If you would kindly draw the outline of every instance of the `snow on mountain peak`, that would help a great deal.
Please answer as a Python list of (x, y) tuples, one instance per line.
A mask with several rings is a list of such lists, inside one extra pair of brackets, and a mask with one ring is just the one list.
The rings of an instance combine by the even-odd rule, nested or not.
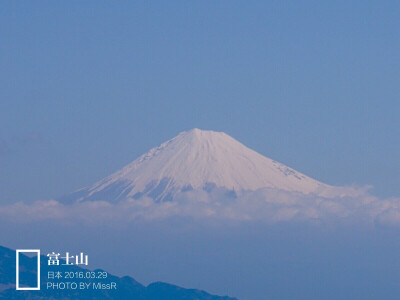
[(205, 189), (214, 187), (223, 188), (237, 193), (242, 191), (255, 190), (263, 188), (269, 188), (305, 194), (313, 193), (317, 194), (334, 188), (304, 175), (282, 164), (268, 158), (250, 149), (225, 133), (206, 130), (201, 130), (196, 128), (182, 133), (146, 153), (120, 170), (89, 187), (80, 190), (71, 195), (72, 199), (80, 201), (89, 200), (98, 200), (117, 201), (132, 198), (138, 198), (145, 195), (159, 201), (172, 199), (177, 193), (195, 189)]

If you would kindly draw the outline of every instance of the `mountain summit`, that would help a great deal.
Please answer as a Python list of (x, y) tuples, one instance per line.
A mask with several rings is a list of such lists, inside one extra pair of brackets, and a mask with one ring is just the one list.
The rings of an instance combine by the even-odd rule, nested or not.
[(89, 187), (84, 188), (64, 198), (65, 202), (79, 202), (87, 200), (102, 200), (114, 202), (129, 199), (134, 199), (146, 196), (158, 201), (172, 200), (178, 193), (196, 189), (209, 190), (215, 188), (221, 188), (238, 193), (245, 191), (252, 191), (264, 188), (268, 188), (305, 194), (324, 194), (337, 188), (322, 183), (262, 155), (247, 147), (225, 133), (198, 129), (193, 129), (182, 133), (157, 147), (152, 149), (120, 170)]

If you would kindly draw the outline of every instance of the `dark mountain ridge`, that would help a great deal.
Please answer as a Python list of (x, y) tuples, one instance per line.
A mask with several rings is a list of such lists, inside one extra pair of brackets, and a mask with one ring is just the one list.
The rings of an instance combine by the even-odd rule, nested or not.
[[(26, 291), (16, 290), (16, 251), (0, 246), (0, 299), (30, 299), (34, 300), (45, 299), (115, 299), (150, 300), (238, 300), (227, 296), (216, 296), (200, 290), (183, 288), (163, 282), (156, 282), (146, 286), (141, 284), (129, 276), (119, 277), (107, 273), (106, 278), (74, 278), (48, 279), (48, 272), (55, 272), (59, 271), (63, 274), (70, 272), (74, 274), (84, 273), (82, 274), (101, 274), (106, 272), (99, 269), (93, 271), (81, 268), (75, 265), (67, 266), (63, 265), (55, 266), (48, 266), (48, 257), (41, 255), (41, 289), (37, 291)], [(36, 277), (37, 261), (37, 257), (29, 257), (21, 253), (19, 254), (20, 267), (20, 279), (26, 286), (35, 286), (37, 281)], [(58, 283), (75, 282), (78, 287), (81, 282), (91, 285), (88, 289), (59, 289), (47, 288), (48, 281)], [(116, 289), (108, 289), (92, 288), (95, 286), (99, 287), (104, 284), (106, 288), (110, 283), (115, 283)], [(60, 259), (60, 264), (66, 262)]]

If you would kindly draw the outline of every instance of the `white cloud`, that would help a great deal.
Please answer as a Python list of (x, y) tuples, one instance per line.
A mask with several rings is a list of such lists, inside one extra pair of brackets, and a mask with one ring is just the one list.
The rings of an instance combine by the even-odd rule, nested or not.
[(28, 222), (54, 219), (66, 223), (77, 221), (95, 225), (100, 223), (121, 224), (141, 220), (165, 219), (171, 217), (184, 217), (207, 220), (261, 221), (274, 223), (279, 222), (301, 221), (336, 222), (364, 222), (381, 226), (400, 226), (400, 198), (380, 199), (371, 195), (365, 191), (353, 197), (326, 198), (271, 189), (262, 189), (252, 192), (246, 192), (234, 198), (218, 189), (209, 193), (202, 190), (194, 190), (183, 193), (176, 197), (174, 201), (158, 203), (149, 197), (144, 197), (113, 204), (103, 201), (84, 202), (71, 205), (64, 205), (54, 200), (44, 201), (37, 201), (31, 204), (27, 204), (20, 202), (6, 206), (0, 206), (0, 217), (18, 222)]

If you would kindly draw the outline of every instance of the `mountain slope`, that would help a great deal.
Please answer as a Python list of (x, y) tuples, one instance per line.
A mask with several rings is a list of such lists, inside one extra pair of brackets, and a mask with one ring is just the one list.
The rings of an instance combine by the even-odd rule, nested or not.
[(113, 202), (140, 197), (145, 195), (157, 201), (172, 200), (178, 193), (194, 189), (211, 189), (215, 187), (221, 188), (238, 193), (242, 191), (252, 191), (263, 188), (269, 188), (305, 194), (311, 194), (326, 195), (332, 192), (336, 195), (342, 193), (337, 188), (320, 182), (260, 154), (250, 149), (223, 132), (207, 131), (196, 129), (181, 133), (174, 138), (149, 151), (120, 170), (89, 187), (80, 190), (64, 198), (63, 202), (70, 202), (92, 200), (104, 200)]

